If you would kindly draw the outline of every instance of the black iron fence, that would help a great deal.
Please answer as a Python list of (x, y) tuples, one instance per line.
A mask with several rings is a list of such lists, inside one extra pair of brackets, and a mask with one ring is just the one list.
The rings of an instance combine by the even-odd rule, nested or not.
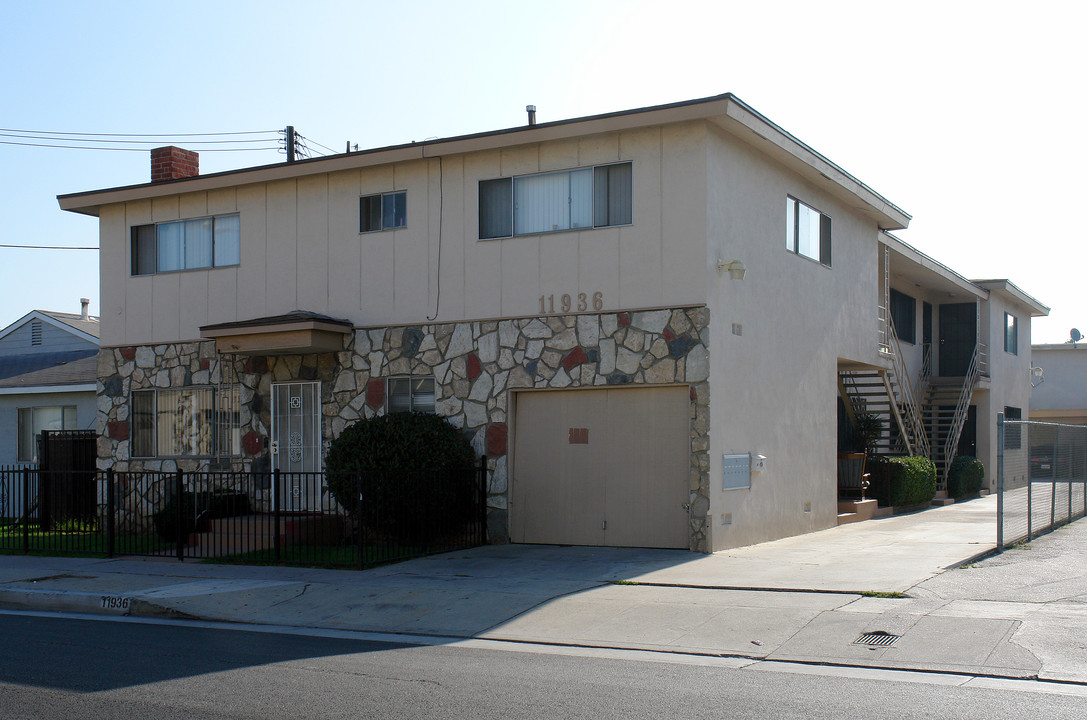
[(1007, 420), (1001, 412), (998, 416), (998, 453), (997, 486), (998, 497), (997, 542), (1000, 549), (1031, 540), (1035, 537), (1071, 521), (1087, 516), (1087, 426), (1024, 420)]
[[(0, 551), (103, 555), (147, 555), (255, 564), (276, 563), (359, 568), (486, 543), (486, 457), (476, 467), (460, 470), (367, 470), (349, 474), (269, 472), (48, 471), (29, 467), (0, 468)], [(69, 510), (62, 515), (50, 510), (59, 503)]]

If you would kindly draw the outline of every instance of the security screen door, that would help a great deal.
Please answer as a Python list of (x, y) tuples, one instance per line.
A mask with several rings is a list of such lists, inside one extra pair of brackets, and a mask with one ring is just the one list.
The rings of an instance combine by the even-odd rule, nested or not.
[(320, 382), (273, 383), (271, 397), (272, 469), (280, 471), (280, 484), (275, 488), (281, 511), (311, 511), (321, 509), (321, 439)]

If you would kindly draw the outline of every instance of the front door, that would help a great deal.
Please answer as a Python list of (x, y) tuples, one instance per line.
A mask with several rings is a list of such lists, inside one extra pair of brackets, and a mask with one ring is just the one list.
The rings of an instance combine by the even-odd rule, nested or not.
[(977, 307), (975, 303), (958, 303), (954, 304), (941, 304), (939, 312), (939, 375), (945, 377), (962, 377), (967, 374), (977, 341)]
[(274, 383), (271, 388), (271, 415), (272, 469), (280, 471), (280, 482), (274, 490), (281, 511), (311, 511), (321, 509), (321, 434), (320, 382), (315, 382)]

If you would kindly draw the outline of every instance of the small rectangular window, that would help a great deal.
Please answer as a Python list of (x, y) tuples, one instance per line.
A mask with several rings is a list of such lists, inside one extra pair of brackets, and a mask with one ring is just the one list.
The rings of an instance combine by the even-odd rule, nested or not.
[(600, 227), (632, 224), (632, 163), (622, 163), (613, 165), (595, 167), (594, 172), (594, 227)]
[[(1021, 449), (1022, 426), (1020, 422), (1005, 423), (1004, 430), (1004, 448), (1007, 450), (1014, 450)], [(1020, 407), (1004, 406), (1005, 421), (1020, 421), (1022, 417), (1022, 411)]]
[(360, 197), (360, 232), (371, 232), (406, 227), (406, 191)]
[(77, 412), (75, 406), (42, 407), (19, 408), (17, 412), (17, 461), (22, 462), (33, 463), (38, 461), (38, 439), (42, 431), (72, 430), (77, 428)]
[(831, 263), (831, 218), (808, 205), (791, 196), (787, 196), (787, 222), (786, 245), (789, 251), (809, 258), (829, 267)]
[(1005, 313), (1005, 326), (1004, 349), (1006, 352), (1017, 355), (1018, 353), (1018, 338), (1017, 317), (1009, 313)]
[(486, 239), (508, 237), (513, 236), (513, 203), (512, 178), (507, 177), (479, 182), (479, 239)]
[(396, 377), (387, 379), (387, 413), (414, 412), (435, 413), (435, 392), (434, 379), (430, 377)]

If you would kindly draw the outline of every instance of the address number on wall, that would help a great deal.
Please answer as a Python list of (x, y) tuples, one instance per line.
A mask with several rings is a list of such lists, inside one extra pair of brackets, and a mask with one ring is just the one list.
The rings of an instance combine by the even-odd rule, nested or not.
[(557, 296), (553, 294), (539, 296), (539, 309), (541, 314), (560, 312), (564, 313), (573, 311), (585, 312), (591, 309), (595, 311), (601, 311), (604, 306), (602, 291), (590, 294), (583, 292), (573, 295), (566, 293)]

